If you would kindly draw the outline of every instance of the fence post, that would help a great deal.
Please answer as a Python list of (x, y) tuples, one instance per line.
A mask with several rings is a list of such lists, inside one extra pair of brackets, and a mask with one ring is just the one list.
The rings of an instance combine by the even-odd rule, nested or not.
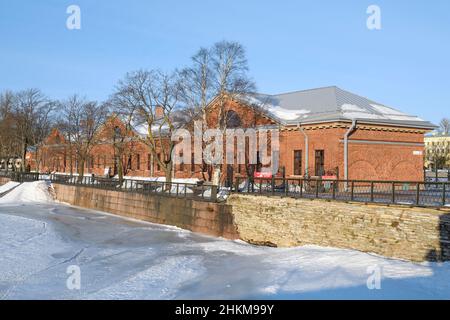
[(238, 193), (239, 193), (239, 177), (236, 177), (235, 186), (235, 192)]
[(303, 186), (304, 180), (302, 179), (301, 178), (299, 182), (300, 190), (300, 198), (304, 197), (303, 196)]
[(354, 181), (352, 181), (351, 184), (351, 201), (354, 201)]
[(315, 196), (317, 200), (319, 193), (319, 180), (316, 180), (316, 183)]
[(416, 205), (419, 205), (420, 203), (420, 183), (417, 183), (416, 188)]
[(217, 199), (217, 186), (215, 185), (214, 184), (211, 188), (211, 199), (212, 201), (216, 201)]
[(442, 205), (445, 206), (446, 204), (446, 183), (443, 183), (443, 192), (442, 201)]
[(395, 203), (395, 182), (392, 182), (392, 203)]
[(332, 194), (332, 199), (335, 200), (336, 198), (336, 181), (331, 182), (333, 183)]
[(272, 174), (271, 183), (272, 195), (274, 195), (275, 191), (275, 180), (273, 175)]
[(375, 182), (371, 181), (371, 185), (370, 198), (370, 202), (374, 202), (374, 183)]
[(285, 196), (289, 195), (288, 194), (289, 188), (288, 180), (285, 178), (283, 178), (283, 182), (284, 186)]

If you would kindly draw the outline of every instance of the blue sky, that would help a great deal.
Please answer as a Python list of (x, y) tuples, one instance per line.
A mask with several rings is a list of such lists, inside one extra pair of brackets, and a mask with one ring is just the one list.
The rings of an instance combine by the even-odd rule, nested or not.
[[(266, 93), (279, 93), (324, 86), (335, 85), (436, 123), (444, 116), (450, 117), (450, 0), (423, 1), (390, 0), (291, 1), (237, 0), (218, 1), (194, 0), (189, 1), (97, 0), (71, 0), (12, 1), (0, 0), (0, 90), (37, 87), (53, 98), (63, 98), (76, 92), (98, 101), (107, 98), (116, 83), (126, 72), (141, 68), (157, 68), (168, 70), (188, 64), (190, 56), (201, 46), (208, 46), (223, 39), (240, 41), (247, 50), (251, 76), (256, 82), (258, 91)], [(81, 30), (67, 30), (66, 25), (66, 9), (71, 3), (81, 7)], [(375, 4), (381, 8), (382, 30), (368, 30), (366, 26), (367, 6)]]

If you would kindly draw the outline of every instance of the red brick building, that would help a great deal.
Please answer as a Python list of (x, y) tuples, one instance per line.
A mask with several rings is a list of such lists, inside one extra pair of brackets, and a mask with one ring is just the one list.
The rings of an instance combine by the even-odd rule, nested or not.
[[(257, 94), (228, 102), (227, 108), (242, 128), (275, 128), (280, 130), (279, 139), (279, 164), (287, 177), (338, 175), (340, 179), (423, 181), (424, 151), (424, 135), (436, 127), (431, 123), (336, 87), (321, 88), (276, 95)], [(114, 128), (123, 126), (117, 117), (112, 117), (104, 126), (99, 134), (102, 138), (98, 144), (92, 149), (90, 158), (85, 165), (85, 172), (103, 176), (108, 169), (112, 174), (117, 174), (117, 161), (123, 161), (127, 176), (165, 176), (146, 145), (133, 138), (142, 133), (136, 132), (129, 132), (130, 139), (120, 160), (117, 156), (117, 152), (113, 142)], [(29, 161), (33, 169), (41, 171), (76, 172), (77, 160), (68, 149), (63, 136), (55, 129)], [(177, 178), (194, 178), (204, 179), (207, 166), (189, 163), (175, 166), (173, 175)], [(208, 124), (212, 128), (218, 119), (214, 101), (209, 105)], [(245, 165), (234, 165), (231, 169), (235, 174), (246, 175)], [(230, 174), (230, 168), (221, 171)]]

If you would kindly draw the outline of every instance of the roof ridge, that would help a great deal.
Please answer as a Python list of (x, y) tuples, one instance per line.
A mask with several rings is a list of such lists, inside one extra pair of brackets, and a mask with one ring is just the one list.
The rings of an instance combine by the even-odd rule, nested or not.
[(354, 93), (349, 91), (345, 89), (339, 88), (341, 87), (336, 87), (336, 89), (338, 89), (343, 92), (356, 96), (360, 98), (366, 99), (366, 100), (379, 105), (390, 108), (395, 110), (395, 108), (390, 107), (386, 105), (375, 101), (359, 94)]
[(271, 96), (277, 96), (290, 94), (309, 91), (321, 90), (331, 88), (337, 88), (336, 84), (331, 86), (327, 86), (315, 88), (306, 89), (300, 90), (296, 90), (288, 92), (275, 94), (271, 94)]

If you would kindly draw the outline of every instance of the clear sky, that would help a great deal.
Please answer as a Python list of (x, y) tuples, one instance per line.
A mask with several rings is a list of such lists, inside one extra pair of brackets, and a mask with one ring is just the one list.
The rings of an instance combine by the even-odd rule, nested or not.
[[(237, 0), (206, 1), (145, 0), (39, 0), (0, 0), (0, 90), (8, 89), (17, 90), (36, 86), (53, 98), (64, 98), (76, 92), (99, 101), (107, 98), (116, 83), (126, 72), (141, 68), (158, 68), (168, 70), (188, 64), (190, 56), (201, 46), (208, 46), (223, 39), (238, 41), (247, 49), (251, 76), (256, 82), (258, 91), (265, 93), (279, 93), (324, 86), (334, 85), (437, 123), (444, 116), (450, 117), (450, 0), (424, 1), (391, 0), (291, 1)], [(366, 26), (367, 6), (377, 4), (381, 10), (381, 30), (369, 30)], [(81, 30), (66, 29), (67, 6), (77, 4), (81, 10)]]

